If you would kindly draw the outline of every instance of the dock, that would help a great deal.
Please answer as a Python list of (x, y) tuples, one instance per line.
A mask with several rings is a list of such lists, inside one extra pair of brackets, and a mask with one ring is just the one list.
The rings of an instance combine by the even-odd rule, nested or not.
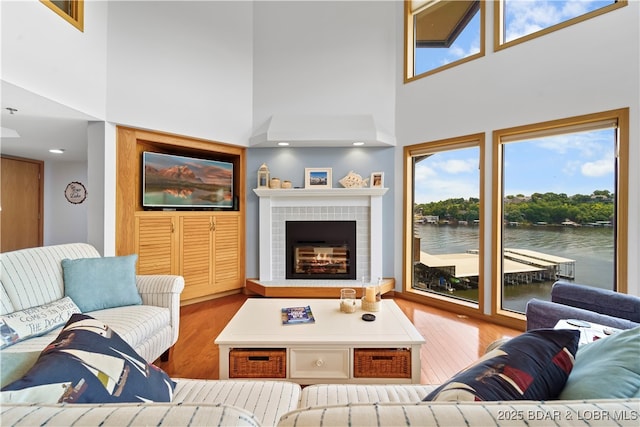
[[(517, 285), (537, 281), (552, 281), (562, 278), (575, 279), (575, 260), (526, 249), (515, 249), (509, 248), (504, 250), (503, 267), (505, 283)], [(477, 287), (479, 274), (479, 258), (477, 249), (472, 249), (465, 253), (439, 254), (435, 255), (420, 251), (420, 258), (418, 267), (419, 281), (430, 287), (442, 287), (444, 278), (446, 288), (464, 288)]]

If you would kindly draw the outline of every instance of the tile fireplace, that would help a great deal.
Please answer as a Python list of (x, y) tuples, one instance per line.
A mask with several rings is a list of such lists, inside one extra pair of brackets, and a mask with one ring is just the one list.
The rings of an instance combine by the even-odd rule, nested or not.
[[(348, 285), (354, 286), (364, 278), (366, 282), (375, 281), (382, 275), (382, 198), (388, 188), (367, 188), (357, 189), (337, 188), (335, 189), (253, 189), (259, 198), (259, 258), (260, 282), (284, 284), (305, 282), (329, 282), (334, 286)], [(334, 278), (321, 277), (329, 268), (313, 278), (299, 276), (294, 278), (287, 274), (287, 259), (292, 257), (291, 252), (287, 253), (287, 223), (302, 221), (315, 223), (315, 230), (325, 230), (322, 226), (328, 222), (348, 222), (355, 225), (355, 252), (352, 257), (350, 252), (348, 262), (350, 272), (348, 277)], [(299, 246), (299, 255), (304, 257), (307, 261), (315, 257), (320, 260), (330, 252), (332, 258), (347, 257), (340, 252), (351, 249), (341, 248), (342, 236), (327, 236), (324, 232), (319, 236), (311, 236), (310, 240), (326, 240), (331, 250), (321, 249), (317, 243)], [(310, 269), (312, 265), (308, 265), (304, 268)], [(325, 258), (324, 263), (329, 264)]]

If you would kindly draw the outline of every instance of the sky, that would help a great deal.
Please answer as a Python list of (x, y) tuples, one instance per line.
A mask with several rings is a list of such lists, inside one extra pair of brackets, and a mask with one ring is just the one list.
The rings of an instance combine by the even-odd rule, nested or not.
[[(510, 41), (573, 18), (608, 5), (614, 3), (614, 0), (505, 0), (505, 29), (504, 33), (505, 41)], [(415, 54), (415, 75), (420, 74), (477, 53), (480, 49), (480, 15), (479, 11), (449, 48), (426, 48), (418, 49)], [(493, 32), (487, 31), (486, 33), (489, 37)]]
[[(564, 193), (570, 196), (577, 194), (591, 195), (594, 190), (607, 190), (614, 192), (615, 175), (614, 162), (615, 130), (611, 129), (562, 135), (538, 139), (504, 144), (504, 195), (529, 195), (533, 193)], [(450, 151), (436, 153), (416, 164), (415, 171), (415, 203), (424, 203), (455, 198), (479, 197), (479, 148), (474, 147)]]
[[(505, 145), (505, 195), (510, 195), (552, 192), (570, 194), (590, 194), (595, 190), (605, 190), (614, 191), (614, 163), (613, 156), (614, 136), (612, 130), (560, 136), (524, 143), (514, 143)], [(415, 202), (420, 203), (456, 198), (479, 197), (479, 150), (475, 148), (436, 153), (416, 165), (416, 187)], [(509, 41), (548, 27), (613, 3), (613, 0), (505, 0), (505, 40)], [(449, 49), (439, 48), (419, 49), (416, 53), (416, 75), (479, 52), (480, 40), (480, 18), (478, 13)]]

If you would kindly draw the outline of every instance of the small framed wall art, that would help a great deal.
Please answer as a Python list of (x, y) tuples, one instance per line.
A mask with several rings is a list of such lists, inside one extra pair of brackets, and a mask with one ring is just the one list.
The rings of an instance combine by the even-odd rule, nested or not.
[(370, 182), (371, 188), (383, 188), (384, 186), (384, 172), (373, 172), (371, 175)]
[(305, 168), (305, 188), (312, 188), (316, 189), (321, 188), (332, 188), (332, 168)]
[(85, 187), (81, 182), (73, 181), (68, 184), (65, 189), (64, 193), (65, 197), (69, 203), (75, 204), (79, 204), (83, 203), (86, 199), (87, 195), (87, 191)]

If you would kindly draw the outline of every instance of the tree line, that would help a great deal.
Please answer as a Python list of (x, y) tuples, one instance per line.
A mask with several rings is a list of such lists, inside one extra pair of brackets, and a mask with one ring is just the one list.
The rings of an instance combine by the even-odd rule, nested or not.
[[(600, 221), (614, 221), (614, 194), (607, 190), (597, 190), (589, 195), (577, 194), (572, 196), (562, 193), (534, 193), (530, 196), (525, 196), (521, 194), (505, 196), (503, 208), (505, 221), (516, 222), (527, 225), (537, 223), (560, 224), (566, 221), (570, 221), (580, 224), (594, 223)], [(479, 198), (455, 198), (434, 202), (419, 204), (415, 204), (414, 213), (417, 217), (432, 216), (438, 216), (440, 221), (465, 221), (472, 222), (479, 219)]]

